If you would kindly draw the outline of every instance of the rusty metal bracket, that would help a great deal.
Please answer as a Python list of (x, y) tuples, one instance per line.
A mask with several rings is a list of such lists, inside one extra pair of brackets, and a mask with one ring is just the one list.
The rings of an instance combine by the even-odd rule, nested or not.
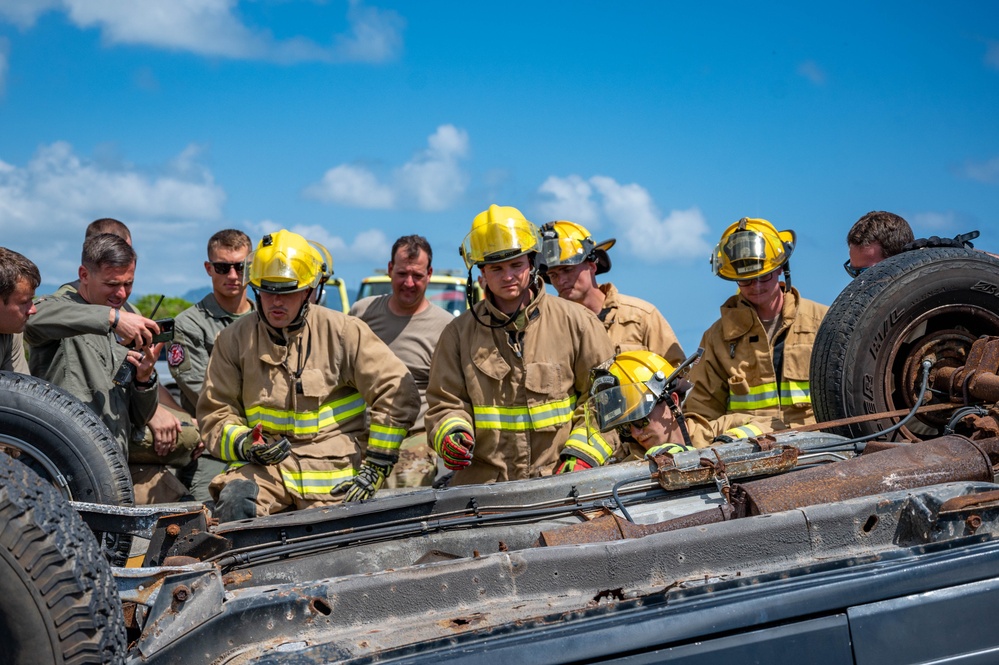
[(727, 503), (731, 503), (731, 484), (726, 473), (726, 464), (718, 454), (717, 450), (711, 450), (715, 454), (716, 460), (713, 464), (713, 478), (718, 491), (719, 491)]
[[(795, 446), (780, 445), (766, 451), (752, 452), (725, 459), (719, 472), (718, 464), (722, 461), (716, 449), (703, 450), (697, 465), (676, 467), (672, 456), (663, 455), (653, 458), (659, 468), (652, 476), (662, 489), (669, 491), (704, 485), (714, 484), (719, 487), (729, 486), (732, 479), (781, 473), (795, 467), (800, 452)], [(715, 456), (716, 460), (711, 459), (710, 454)]]

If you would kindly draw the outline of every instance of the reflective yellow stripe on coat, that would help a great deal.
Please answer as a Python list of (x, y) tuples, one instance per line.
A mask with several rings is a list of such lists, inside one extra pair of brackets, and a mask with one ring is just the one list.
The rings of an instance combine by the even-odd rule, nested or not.
[(433, 446), (436, 452), (440, 455), (444, 438), (456, 431), (463, 431), (471, 434), (471, 426), (467, 421), (461, 418), (452, 417), (444, 420), (437, 429), (433, 442)]
[(565, 445), (565, 452), (595, 463), (595, 466), (603, 466), (614, 451), (599, 434), (595, 432), (587, 439), (586, 428), (575, 428), (571, 433)]
[(237, 451), (237, 442), (243, 434), (248, 433), (252, 429), (241, 425), (230, 424), (223, 426), (220, 444), (220, 459), (223, 461), (232, 462), (241, 461)]
[(747, 425), (731, 428), (725, 431), (723, 434), (733, 439), (741, 439), (761, 436), (763, 433), (763, 429), (753, 424), (747, 424)]
[(374, 453), (377, 456), (389, 458), (393, 460), (397, 459), (400, 446), (407, 433), (405, 429), (394, 427), (380, 425), (372, 423), (370, 426), (370, 431), (368, 441), (368, 454)]
[(354, 468), (324, 470), (300, 471), (294, 471), (282, 467), (280, 470), (283, 482), (286, 488), (301, 495), (317, 494), (326, 497), (334, 487), (352, 479), (356, 474)]
[(739, 395), (729, 392), (729, 411), (746, 411), (770, 408), (779, 406), (786, 407), (799, 405), (810, 404), (810, 386), (809, 382), (786, 381), (781, 383), (779, 392), (775, 381), (750, 388), (749, 394)]
[(312, 435), (335, 423), (342, 423), (364, 413), (365, 402), (359, 393), (355, 392), (342, 398), (323, 405), (316, 411), (297, 412), (289, 410), (283, 410), (254, 405), (247, 409), (247, 420), (251, 427), (262, 422), (268, 432), (303, 436)]
[(474, 405), (473, 410), (476, 429), (504, 430), (509, 431), (527, 431), (560, 426), (570, 421), (575, 407), (575, 396), (533, 406), (521, 406), (507, 407), (480, 405)]

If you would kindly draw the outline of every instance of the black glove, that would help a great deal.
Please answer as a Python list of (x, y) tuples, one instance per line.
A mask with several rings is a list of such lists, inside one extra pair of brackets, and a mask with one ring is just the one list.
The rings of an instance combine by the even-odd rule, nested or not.
[(967, 233), (957, 235), (953, 238), (943, 238), (936, 236), (932, 236), (928, 238), (918, 238), (902, 247), (902, 252), (917, 249), (933, 248), (942, 247), (955, 247), (960, 248), (973, 249), (974, 247), (971, 241), (975, 239), (980, 235), (979, 231), (975, 230)]
[(284, 437), (270, 442), (262, 433), (262, 425), (258, 424), (253, 429), (242, 436), (236, 450), (240, 458), (248, 462), (264, 465), (274, 465), (278, 464), (287, 457), (290, 451), (290, 442)]
[(331, 491), (331, 495), (338, 495), (345, 492), (344, 501), (349, 502), (361, 501), (369, 499), (381, 488), (392, 469), (392, 465), (383, 465), (365, 459), (356, 476), (349, 482), (341, 485)]

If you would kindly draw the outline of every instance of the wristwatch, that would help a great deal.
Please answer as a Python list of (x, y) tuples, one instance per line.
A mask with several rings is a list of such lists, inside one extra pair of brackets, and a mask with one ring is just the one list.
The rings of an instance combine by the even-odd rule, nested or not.
[(139, 381), (137, 378), (134, 381), (135, 386), (140, 389), (148, 389), (152, 388), (157, 384), (158, 380), (158, 376), (155, 367), (148, 381), (144, 382)]

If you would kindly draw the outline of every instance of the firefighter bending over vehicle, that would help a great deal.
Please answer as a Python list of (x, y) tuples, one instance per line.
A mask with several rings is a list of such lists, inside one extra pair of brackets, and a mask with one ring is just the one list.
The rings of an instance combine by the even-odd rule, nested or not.
[(772, 430), (769, 419), (733, 413), (709, 422), (696, 414), (685, 416), (680, 407), (691, 383), (682, 377), (688, 366), (698, 358), (696, 353), (676, 368), (658, 354), (641, 350), (621, 353), (594, 370), (591, 397), (587, 405), (587, 421), (589, 426), (602, 432), (617, 431), (623, 445), (630, 453), (629, 460), (664, 452), (673, 453), (693, 448), (704, 448), (714, 444), (764, 434)]
[(607, 251), (616, 243), (614, 238), (596, 244), (586, 227), (569, 221), (554, 221), (544, 225), (541, 230), (543, 242), (543, 278), (554, 286), (561, 297), (585, 306), (596, 314), (603, 324), (618, 352), (642, 349), (650, 350), (661, 355), (677, 365), (683, 362), (685, 356), (673, 329), (654, 305), (641, 299), (619, 293), (612, 283), (597, 284), (596, 276), (610, 271), (611, 263)]
[[(419, 396), (410, 372), (362, 321), (331, 309), (309, 305), (309, 300), (322, 285), (324, 266), (322, 251), (300, 235), (284, 230), (264, 236), (247, 260), (247, 281), (256, 294), (256, 311), (239, 319), (219, 333), (208, 366), (204, 387), (197, 406), (198, 419), (210, 453), (231, 464), (225, 473), (214, 478), (210, 489), (216, 500), (215, 517), (224, 522), (282, 511), (370, 498), (381, 487), (396, 461), (400, 444), (419, 412)], [(370, 435), (365, 427), (365, 407), (370, 411)]]
[(613, 354), (613, 346), (596, 316), (584, 308), (546, 294), (538, 274), (539, 232), (515, 207), (493, 206), (476, 216), (460, 251), (468, 269), (470, 293), (472, 267), (479, 266), (486, 288), (486, 297), (445, 327), (432, 359), (427, 398), (426, 431), (446, 467), (455, 471), (453, 484), (466, 484), (513, 480), (550, 474), (558, 464), (558, 472), (604, 465), (616, 444), (595, 433), (588, 437), (583, 417), (584, 404), (589, 392), (589, 370)]
[[(704, 350), (703, 357), (694, 366), (689, 377), (693, 386), (684, 403), (686, 414), (696, 414), (710, 421), (731, 413), (778, 418), (789, 427), (815, 423), (810, 397), (809, 373), (812, 348), (820, 324), (828, 307), (803, 298), (791, 285), (789, 258), (795, 246), (795, 233), (788, 230), (778, 232), (771, 223), (763, 219), (744, 218), (726, 228), (711, 258), (712, 269), (720, 278), (737, 282), (739, 290), (720, 307), (721, 317), (704, 333), (700, 345)], [(777, 278), (780, 272), (784, 273), (784, 283)]]

